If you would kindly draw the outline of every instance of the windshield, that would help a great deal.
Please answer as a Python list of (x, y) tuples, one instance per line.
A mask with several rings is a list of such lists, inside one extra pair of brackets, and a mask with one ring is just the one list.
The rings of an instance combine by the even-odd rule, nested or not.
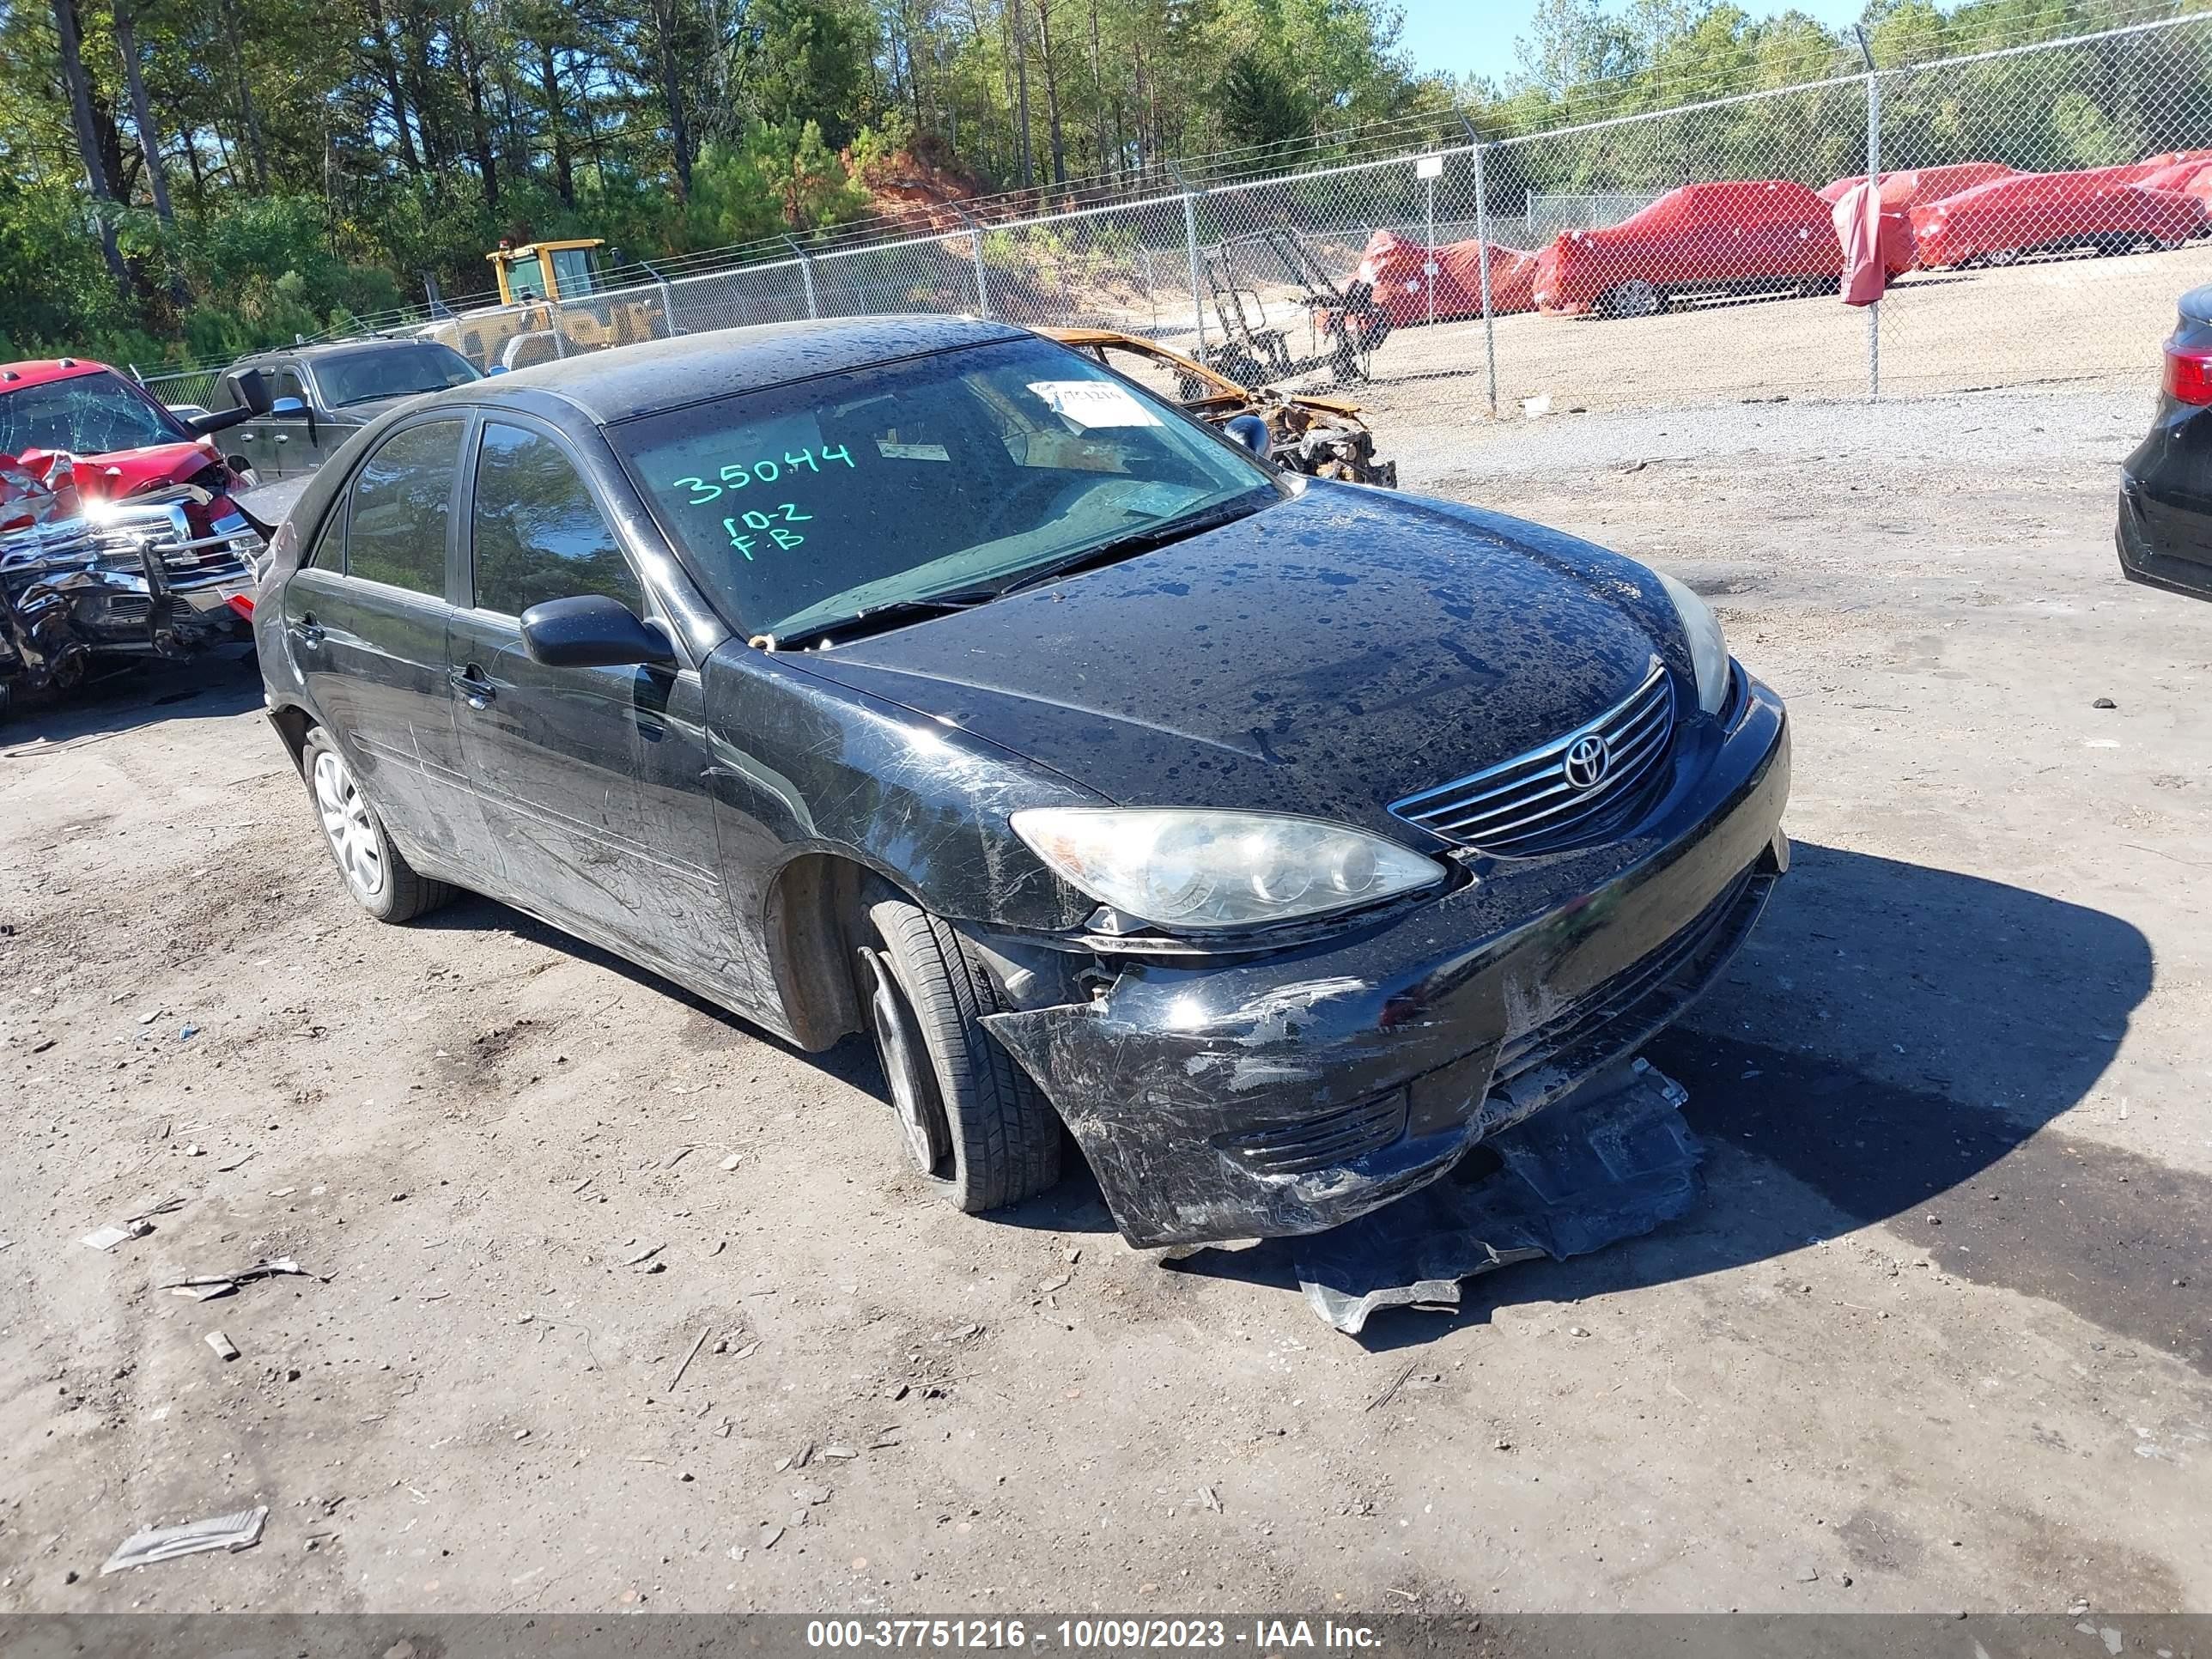
[(190, 441), (191, 435), (112, 371), (100, 371), (0, 392), (0, 453), (19, 455), (28, 450), (64, 451), (80, 455), (100, 455), (149, 447)]
[(1026, 573), (1127, 538), (1172, 534), (1175, 523), (1241, 496), (1260, 506), (1279, 493), (1270, 471), (1098, 365), (1046, 341), (1028, 337), (837, 374), (632, 420), (609, 432), (665, 532), (736, 625), (751, 634), (793, 638), (889, 605), (1001, 588)]
[(418, 395), (462, 385), (480, 378), (477, 370), (459, 354), (443, 343), (427, 342), (417, 344), (392, 345), (317, 358), (313, 372), (329, 406), (334, 409), (372, 400)]

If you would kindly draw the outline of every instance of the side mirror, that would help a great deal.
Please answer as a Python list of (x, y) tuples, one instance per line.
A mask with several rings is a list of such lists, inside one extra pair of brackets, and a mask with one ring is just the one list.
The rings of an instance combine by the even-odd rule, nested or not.
[(240, 374), (235, 381), (237, 394), (243, 401), (240, 407), (196, 416), (185, 422), (190, 430), (201, 436), (229, 428), (246, 421), (271, 413), (272, 406), (271, 395), (264, 372), (256, 369)]
[(256, 417), (258, 412), (248, 406), (196, 415), (186, 420), (184, 424), (193, 433), (203, 435), (224, 430)]
[(674, 663), (678, 659), (669, 641), (659, 626), (643, 622), (618, 600), (602, 595), (581, 595), (542, 602), (526, 610), (519, 620), (525, 650), (532, 660), (545, 666), (580, 668)]
[(287, 397), (276, 399), (270, 404), (268, 413), (273, 416), (290, 416), (307, 414), (307, 406), (301, 399), (295, 397)]
[(1257, 415), (1247, 413), (1234, 416), (1225, 422), (1222, 429), (1226, 436), (1246, 448), (1257, 459), (1264, 461), (1271, 458), (1273, 443), (1266, 422)]
[(486, 376), (503, 374), (509, 372), (506, 364), (495, 362), (485, 371)]

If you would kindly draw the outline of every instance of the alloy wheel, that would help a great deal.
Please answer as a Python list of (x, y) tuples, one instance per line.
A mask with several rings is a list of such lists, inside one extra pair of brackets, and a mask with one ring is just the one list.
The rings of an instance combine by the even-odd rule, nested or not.
[(1612, 311), (1615, 316), (1625, 318), (1642, 318), (1656, 314), (1662, 308), (1662, 296), (1655, 285), (1647, 280), (1638, 278), (1621, 283), (1613, 290), (1610, 296)]
[(859, 953), (868, 971), (871, 1030), (909, 1156), (922, 1174), (935, 1176), (948, 1152), (950, 1137), (923, 1042), (890, 966), (879, 951), (864, 946)]
[(350, 885), (363, 899), (374, 898), (385, 886), (386, 874), (380, 843), (365, 799), (342, 758), (326, 750), (316, 756), (313, 780), (317, 806), (335, 860)]

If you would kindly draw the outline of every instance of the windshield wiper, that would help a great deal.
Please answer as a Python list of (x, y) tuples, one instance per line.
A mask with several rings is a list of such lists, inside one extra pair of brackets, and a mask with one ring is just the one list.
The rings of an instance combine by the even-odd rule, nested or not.
[(1265, 504), (1246, 494), (1212, 507), (1094, 544), (1017, 574), (1012, 580), (993, 586), (979, 586), (890, 601), (824, 622), (807, 622), (803, 629), (775, 635), (780, 641), (814, 640), (837, 634), (847, 635), (897, 626), (975, 607), (1085, 568), (1116, 562), (1205, 532), (1250, 515)]
[(1002, 590), (995, 587), (980, 587), (888, 601), (819, 623), (809, 622), (798, 632), (778, 634), (778, 640), (816, 639), (837, 633), (850, 637), (856, 633), (889, 628), (975, 607), (997, 598)]
[(1205, 510), (1111, 538), (1024, 571), (996, 590), (999, 595), (1012, 594), (1082, 569), (1120, 561), (1210, 531), (1256, 513), (1266, 503), (1254, 501), (1248, 493)]

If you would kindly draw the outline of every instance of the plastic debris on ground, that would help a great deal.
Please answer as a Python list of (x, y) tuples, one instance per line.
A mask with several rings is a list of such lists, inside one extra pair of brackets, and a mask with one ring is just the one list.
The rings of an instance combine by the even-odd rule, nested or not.
[(192, 1522), (143, 1531), (125, 1540), (100, 1569), (103, 1575), (198, 1553), (217, 1550), (240, 1551), (258, 1544), (269, 1510), (264, 1505)]
[(127, 1240), (148, 1236), (155, 1231), (151, 1220), (152, 1217), (171, 1213), (183, 1206), (183, 1197), (171, 1197), (152, 1203), (142, 1211), (125, 1217), (118, 1223), (98, 1229), (84, 1237), (82, 1243), (88, 1247), (104, 1252)]
[(167, 1280), (155, 1286), (180, 1297), (203, 1301), (233, 1293), (241, 1285), (262, 1279), (287, 1275), (315, 1276), (289, 1257), (263, 1260), (251, 1266), (226, 1273)]
[(1291, 1241), (1297, 1278), (1314, 1311), (1339, 1331), (1357, 1335), (1376, 1310), (1398, 1306), (1457, 1306), (1461, 1280), (1522, 1261), (1586, 1254), (1645, 1233), (1686, 1212), (1698, 1196), (1701, 1146), (1680, 1115), (1686, 1092), (1639, 1058), (1603, 1074), (1531, 1119), (1481, 1142), (1502, 1161), (1496, 1171), (1473, 1182), (1449, 1176), (1346, 1225)]
[(147, 1236), (154, 1231), (151, 1224), (139, 1218), (127, 1223), (100, 1228), (85, 1236), (82, 1243), (95, 1250), (106, 1251), (128, 1239)]

